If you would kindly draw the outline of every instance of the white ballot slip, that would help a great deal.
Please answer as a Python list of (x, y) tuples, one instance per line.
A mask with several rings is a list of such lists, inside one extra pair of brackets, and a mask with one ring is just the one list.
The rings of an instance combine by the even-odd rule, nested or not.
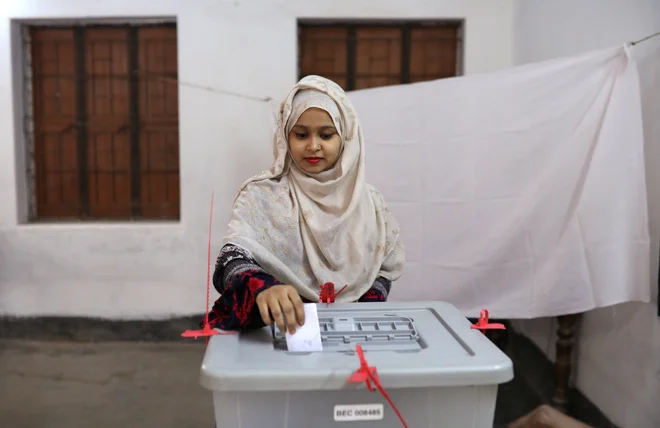
[(303, 326), (298, 326), (295, 333), (292, 335), (287, 330), (286, 335), (287, 349), (291, 352), (310, 352), (321, 351), (323, 350), (317, 309), (317, 305), (313, 303), (308, 304), (304, 304), (305, 322)]

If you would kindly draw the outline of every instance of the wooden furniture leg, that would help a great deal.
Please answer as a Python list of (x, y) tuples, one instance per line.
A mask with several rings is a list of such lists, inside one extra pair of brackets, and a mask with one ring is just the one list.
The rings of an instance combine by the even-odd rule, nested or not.
[(583, 314), (571, 314), (558, 317), (558, 322), (555, 365), (555, 376), (554, 374), (555, 388), (554, 395), (552, 399), (552, 406), (565, 413), (567, 401), (567, 396), (572, 367), (573, 350), (575, 341), (575, 333), (578, 322), (581, 318)]

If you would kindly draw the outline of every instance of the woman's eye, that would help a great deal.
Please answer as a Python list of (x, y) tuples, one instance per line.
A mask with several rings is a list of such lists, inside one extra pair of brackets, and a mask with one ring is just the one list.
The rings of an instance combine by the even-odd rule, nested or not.
[(296, 137), (299, 139), (304, 139), (306, 136), (306, 134), (296, 133)]
[(322, 139), (327, 140), (331, 139), (334, 135), (335, 134), (322, 134), (321, 137)]

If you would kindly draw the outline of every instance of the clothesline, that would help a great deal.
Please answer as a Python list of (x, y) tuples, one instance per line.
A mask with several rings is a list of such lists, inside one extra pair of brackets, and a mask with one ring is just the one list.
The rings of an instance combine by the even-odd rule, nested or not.
[(268, 103), (274, 100), (269, 96), (263, 97), (259, 97), (226, 90), (203, 85), (194, 83), (187, 82), (172, 78), (161, 77), (158, 79), (167, 83), (176, 84), (182, 86), (189, 87), (202, 90), (209, 92), (220, 93), (226, 95), (247, 99), (255, 101)]
[[(261, 97), (239, 93), (237, 92), (226, 90), (205, 85), (182, 81), (174, 78), (163, 78), (161, 80), (167, 83), (176, 84), (181, 86), (193, 88), (206, 91), (247, 99), (259, 102), (269, 103), (273, 101), (273, 98), (269, 96)], [(635, 41), (629, 43), (633, 46), (643, 42), (659, 35), (660, 35), (660, 31)]]
[(660, 35), (660, 31), (656, 33), (652, 34), (641, 39), (630, 43), (633, 46), (640, 43), (650, 39), (659, 35)]
[[(168, 78), (162, 77), (161, 80), (167, 83), (176, 84), (181, 86), (193, 88), (206, 91), (247, 99), (259, 102), (269, 103), (273, 101), (273, 98), (269, 96), (261, 97), (239, 93), (210, 86), (198, 84), (195, 83), (182, 81), (174, 78)], [(636, 41), (630, 42), (631, 47), (657, 36), (660, 35), (659, 31)]]

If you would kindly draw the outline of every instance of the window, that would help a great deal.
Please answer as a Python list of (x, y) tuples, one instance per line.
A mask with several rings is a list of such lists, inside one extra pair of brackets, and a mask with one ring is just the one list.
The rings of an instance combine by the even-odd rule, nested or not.
[(180, 210), (177, 60), (177, 34), (175, 25), (101, 25), (54, 27), (28, 27), (24, 33), (27, 39), (26, 85), (31, 106), (27, 113), (27, 132), (30, 158), (31, 220), (109, 220), (178, 219)]
[(441, 23), (418, 22), (372, 24), (299, 23), (299, 71), (300, 77), (312, 74), (320, 75), (335, 81), (347, 91), (375, 87), (424, 81), (456, 76), (460, 73), (460, 42), (461, 22), (454, 21)]

